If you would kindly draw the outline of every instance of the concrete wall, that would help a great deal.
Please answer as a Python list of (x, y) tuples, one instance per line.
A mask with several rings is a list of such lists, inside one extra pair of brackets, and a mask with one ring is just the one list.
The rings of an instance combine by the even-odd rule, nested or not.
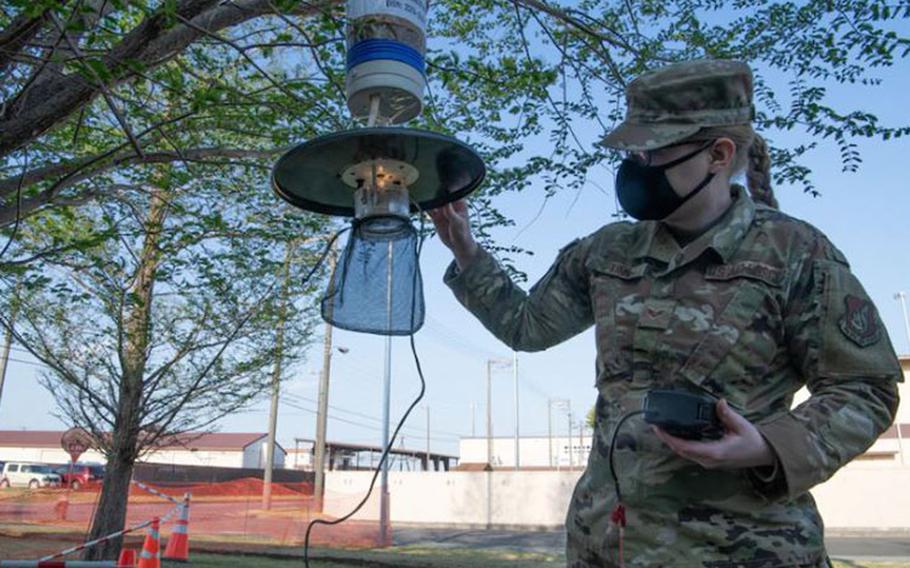
[(814, 488), (812, 492), (827, 528), (839, 528), (910, 529), (910, 493), (907, 489), (910, 485), (910, 469), (872, 469), (857, 465), (847, 467), (838, 472), (831, 480)]
[[(544, 527), (561, 526), (571, 493), (581, 472), (547, 472), (389, 472), (391, 518), (393, 522), (438, 525), (484, 526), (488, 523), (499, 526)], [(346, 514), (364, 496), (372, 474), (368, 472), (346, 472), (335, 471), (326, 473), (326, 511), (332, 515)], [(379, 488), (377, 484), (371, 499), (354, 518), (373, 521), (379, 517)], [(492, 496), (488, 506), (488, 490)]]
[[(390, 476), (390, 512), (393, 523), (476, 526), (562, 527), (573, 487), (581, 474), (577, 471), (465, 472), (392, 472)], [(847, 529), (910, 530), (910, 439), (879, 439), (865, 455), (855, 460), (812, 491), (828, 529)], [(326, 512), (339, 516), (347, 513), (363, 498), (371, 478), (372, 473), (335, 471), (326, 473)], [(521, 439), (522, 465), (547, 464), (549, 455), (548, 438)], [(462, 440), (460, 462), (486, 462), (486, 438), (467, 438)], [(902, 358), (906, 381), (899, 386), (902, 401), (897, 418), (898, 423), (910, 424), (910, 358)], [(514, 443), (512, 438), (493, 438), (494, 463), (505, 466), (514, 464)], [(379, 511), (379, 488), (375, 487), (373, 496), (356, 517), (360, 519), (377, 520)], [(561, 466), (568, 463), (569, 440), (563, 437), (554, 443), (554, 454), (559, 450)], [(804, 391), (796, 397), (795, 405), (801, 403), (809, 394)], [(579, 446), (576, 451), (585, 451), (584, 444), (577, 444), (577, 433), (570, 446)]]
[[(553, 528), (562, 527), (572, 490), (581, 472), (478, 472), (390, 472), (390, 512), (393, 523), (482, 527), (488, 523), (499, 527)], [(814, 489), (813, 493), (828, 529), (845, 529), (910, 530), (910, 469), (853, 464), (837, 473), (832, 479)], [(326, 473), (326, 512), (338, 516), (348, 513), (365, 494), (372, 474), (368, 472), (335, 472)], [(379, 513), (378, 484), (370, 500), (354, 518), (375, 521)], [(488, 489), (492, 495), (488, 508)]]

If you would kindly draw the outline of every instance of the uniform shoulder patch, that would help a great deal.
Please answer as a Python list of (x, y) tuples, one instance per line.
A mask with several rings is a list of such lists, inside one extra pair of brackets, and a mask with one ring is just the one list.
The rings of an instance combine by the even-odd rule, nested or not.
[(844, 297), (845, 309), (844, 315), (839, 321), (839, 328), (845, 336), (860, 347), (865, 348), (878, 342), (881, 338), (882, 333), (874, 305), (869, 300), (848, 294)]

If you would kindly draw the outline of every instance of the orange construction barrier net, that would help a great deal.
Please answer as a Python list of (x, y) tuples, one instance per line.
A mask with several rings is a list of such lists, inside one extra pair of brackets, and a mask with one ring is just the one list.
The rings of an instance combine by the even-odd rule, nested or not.
[[(303, 544), (308, 523), (315, 518), (333, 519), (317, 512), (311, 483), (272, 483), (270, 508), (263, 507), (263, 481), (256, 478), (243, 478), (225, 482), (178, 485), (142, 484), (179, 502), (188, 492), (191, 496), (188, 533), (190, 541), (213, 541), (255, 545), (284, 546), (298, 546)], [(0, 488), (0, 532), (88, 535), (100, 493), (100, 484), (73, 490), (62, 488), (28, 489), (22, 488)], [(323, 547), (366, 548), (382, 546), (378, 522), (353, 519), (332, 527), (316, 526), (312, 533), (310, 546)], [(175, 508), (173, 503), (133, 483), (129, 493), (126, 526), (164, 515)], [(327, 492), (324, 502), (324, 511), (350, 511), (363, 498), (363, 494), (336, 495)], [(364, 509), (378, 509), (379, 492), (377, 487)], [(174, 518), (161, 527), (162, 536), (171, 535)]]

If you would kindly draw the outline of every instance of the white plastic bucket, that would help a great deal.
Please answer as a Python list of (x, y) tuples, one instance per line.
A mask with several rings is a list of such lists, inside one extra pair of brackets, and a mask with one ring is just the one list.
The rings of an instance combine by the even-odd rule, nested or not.
[(384, 15), (393, 16), (406, 20), (423, 32), (426, 28), (429, 0), (347, 0), (347, 19), (353, 20), (367, 16), (380, 16)]
[(374, 60), (355, 66), (347, 72), (346, 89), (349, 109), (354, 117), (362, 119), (369, 117), (371, 106), (371, 97), (380, 96), (379, 116), (394, 124), (403, 123), (419, 115), (422, 109), (423, 94), (426, 88), (426, 79), (422, 73), (409, 65), (394, 60)]

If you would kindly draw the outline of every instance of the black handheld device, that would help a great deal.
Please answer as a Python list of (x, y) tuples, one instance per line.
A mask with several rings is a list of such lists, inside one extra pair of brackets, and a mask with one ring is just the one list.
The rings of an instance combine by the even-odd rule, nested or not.
[(668, 390), (654, 389), (646, 394), (643, 405), (644, 419), (647, 423), (658, 426), (668, 433), (677, 437), (692, 440), (713, 440), (721, 438), (725, 431), (716, 414), (715, 408), (716, 400), (708, 396), (681, 390)]

